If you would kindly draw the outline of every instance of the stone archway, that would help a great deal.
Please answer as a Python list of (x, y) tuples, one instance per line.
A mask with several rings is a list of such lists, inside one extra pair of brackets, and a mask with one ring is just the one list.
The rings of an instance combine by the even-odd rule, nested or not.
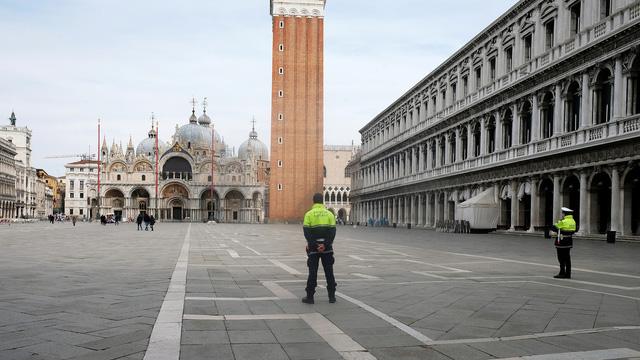
[(623, 193), (624, 191), (623, 212), (623, 233), (626, 235), (640, 235), (640, 167), (636, 166), (625, 175)]
[(574, 211), (574, 219), (576, 222), (577, 229), (580, 229), (580, 183), (578, 177), (574, 175), (571, 175), (564, 180), (562, 188), (562, 206), (570, 208)]
[(200, 203), (201, 219), (206, 220), (210, 220), (219, 221), (219, 217), (220, 201), (219, 194), (214, 189), (213, 194), (213, 200), (211, 194), (211, 189), (210, 189), (203, 192), (200, 198)]
[(105, 202), (103, 206), (105, 213), (113, 213), (114, 216), (121, 218), (123, 214), (123, 212), (125, 205), (125, 198), (124, 193), (120, 190), (116, 188), (112, 188), (105, 193)]
[(189, 190), (181, 184), (177, 183), (172, 183), (165, 186), (161, 191), (161, 195), (164, 200), (164, 206), (161, 210), (160, 215), (161, 219), (173, 220), (174, 221), (190, 220), (189, 197)]
[(554, 219), (553, 216), (554, 210), (553, 205), (553, 199), (555, 191), (552, 180), (548, 178), (544, 178), (540, 183), (538, 192), (540, 200), (539, 207), (539, 218), (545, 228), (549, 228), (558, 219)]
[(611, 229), (611, 180), (608, 174), (603, 172), (595, 174), (592, 179), (590, 189), (590, 201), (591, 215), (590, 213), (591, 233), (597, 233), (604, 234)]
[(347, 219), (347, 213), (345, 209), (344, 208), (340, 208), (342, 209), (338, 210), (337, 218), (342, 224), (346, 223)]
[(143, 188), (135, 188), (131, 193), (131, 216), (137, 216), (138, 213), (145, 214), (151, 207), (150, 199), (151, 200), (149, 192)]
[(225, 196), (225, 206), (224, 211), (225, 215), (224, 220), (227, 222), (241, 222), (241, 210), (244, 206), (243, 207), (244, 198), (243, 194), (237, 190), (230, 190)]

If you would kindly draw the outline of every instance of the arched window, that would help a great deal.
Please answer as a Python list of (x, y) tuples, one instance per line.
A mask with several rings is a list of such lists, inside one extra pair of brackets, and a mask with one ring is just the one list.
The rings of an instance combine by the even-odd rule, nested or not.
[(445, 165), (446, 163), (446, 139), (443, 135), (440, 140), (439, 146), (440, 156), (440, 165)]
[(495, 137), (496, 129), (496, 122), (495, 117), (491, 116), (488, 121), (486, 130), (487, 140), (487, 145), (486, 143), (487, 149), (487, 153), (490, 154), (494, 152), (495, 150), (496, 141)]
[(468, 135), (466, 126), (464, 126), (461, 130), (460, 135), (461, 143), (462, 149), (461, 147), (462, 156), (462, 160), (466, 160), (468, 157)]
[(324, 202), (325, 200), (325, 202), (329, 202), (330, 201), (330, 197), (328, 192), (325, 192)]
[(117, 175), (117, 181), (120, 181), (121, 179), (121, 175)]
[(554, 120), (554, 106), (555, 108), (554, 97), (551, 92), (546, 92), (540, 105), (542, 131), (540, 136), (544, 139), (550, 138), (553, 134)]
[(474, 145), (474, 156), (476, 157), (480, 156), (481, 150), (481, 131), (480, 124), (476, 123), (474, 127), (473, 137)]
[(141, 178), (142, 181), (146, 181), (146, 175), (142, 175)]
[(451, 163), (455, 163), (457, 159), (456, 158), (456, 136), (455, 132), (452, 132), (450, 138), (449, 142), (450, 146), (450, 161)]
[(627, 88), (627, 111), (628, 115), (640, 114), (640, 55), (636, 55), (636, 57), (630, 70), (628, 79)]
[(612, 84), (611, 73), (607, 68), (603, 68), (598, 74), (594, 88), (594, 103), (593, 101), (595, 119), (594, 120), (595, 124), (602, 124), (608, 122), (611, 117), (612, 91)]
[(334, 194), (332, 191), (331, 196), (331, 202), (335, 202), (336, 200), (335, 192)]
[(532, 117), (531, 107), (531, 103), (529, 101), (525, 101), (523, 105), (520, 113), (521, 121), (520, 134), (521, 144), (527, 144), (531, 142)]
[(513, 115), (511, 109), (507, 109), (504, 114), (502, 122), (503, 136), (503, 149), (509, 149), (512, 145), (512, 133), (513, 119)]
[(581, 113), (580, 115), (581, 97), (580, 87), (577, 81), (573, 81), (570, 85), (567, 91), (566, 97), (565, 108), (565, 124), (564, 128), (565, 132), (571, 132), (577, 130), (579, 126)]

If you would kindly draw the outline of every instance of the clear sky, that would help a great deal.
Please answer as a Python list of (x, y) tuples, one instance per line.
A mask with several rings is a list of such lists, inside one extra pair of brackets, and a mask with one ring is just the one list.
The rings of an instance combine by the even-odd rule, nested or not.
[[(208, 112), (227, 143), (237, 148), (248, 136), (254, 115), (260, 139), (269, 146), (271, 75), (271, 23), (268, 0), (192, 0), (187, 2), (147, 0), (0, 0), (0, 123), (7, 124), (11, 111), (15, 110), (19, 125), (33, 129), (33, 165), (57, 176), (64, 175), (64, 164), (75, 159), (43, 159), (47, 156), (95, 152), (97, 139), (96, 126), (98, 117), (103, 119), (103, 131), (110, 146), (114, 138), (126, 147), (130, 134), (135, 146), (147, 136), (152, 111), (160, 122), (160, 137), (167, 141), (177, 125), (187, 124), (191, 110), (190, 99), (208, 97)], [(517, 0), (328, 0), (325, 22), (325, 143), (335, 145), (360, 143), (359, 129), (514, 4)]]

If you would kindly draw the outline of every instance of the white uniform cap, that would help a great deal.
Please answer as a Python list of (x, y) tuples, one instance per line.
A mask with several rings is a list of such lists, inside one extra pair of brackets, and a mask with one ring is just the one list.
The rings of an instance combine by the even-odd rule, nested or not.
[(571, 212), (572, 214), (573, 210), (566, 207), (562, 207), (561, 210), (562, 212), (569, 213)]

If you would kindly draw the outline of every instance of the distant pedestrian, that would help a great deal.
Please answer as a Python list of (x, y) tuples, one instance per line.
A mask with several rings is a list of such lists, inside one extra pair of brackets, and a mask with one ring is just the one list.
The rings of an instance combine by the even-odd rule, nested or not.
[(118, 226), (120, 221), (120, 217), (119, 215), (115, 215), (114, 219), (114, 223), (117, 227)]
[(77, 220), (77, 216), (75, 215), (74, 214), (71, 218), (73, 226), (75, 227), (76, 225)]
[(306, 289), (306, 297), (302, 299), (302, 303), (313, 304), (314, 300), (315, 289), (317, 285), (317, 273), (319, 263), (321, 260), (326, 279), (328, 295), (330, 303), (335, 303), (335, 299), (336, 284), (333, 270), (334, 258), (332, 245), (336, 234), (336, 220), (334, 215), (323, 204), (323, 195), (317, 192), (313, 197), (314, 206), (304, 215), (304, 223), (303, 227), (304, 235), (307, 241), (306, 251), (308, 256), (307, 263), (309, 272)]
[(139, 231), (142, 230), (143, 215), (140, 212), (136, 219), (137, 226), (137, 230)]
[(570, 252), (573, 244), (572, 240), (572, 236), (576, 231), (576, 223), (573, 217), (573, 210), (565, 207), (562, 207), (563, 218), (554, 225), (552, 226), (552, 230), (556, 232), (557, 236), (554, 244), (557, 250), (557, 256), (560, 266), (560, 272), (553, 278), (562, 278), (571, 279), (571, 265)]
[(55, 217), (53, 215), (49, 215), (48, 218), (49, 222), (52, 224), (54, 224)]
[(150, 224), (149, 222), (151, 230), (152, 231), (154, 231), (154, 226), (156, 222), (156, 221), (153, 215), (150, 215)]
[(146, 213), (145, 212), (143, 218), (145, 226), (145, 231), (147, 231), (149, 230), (149, 226), (151, 219), (150, 221), (150, 216)]

